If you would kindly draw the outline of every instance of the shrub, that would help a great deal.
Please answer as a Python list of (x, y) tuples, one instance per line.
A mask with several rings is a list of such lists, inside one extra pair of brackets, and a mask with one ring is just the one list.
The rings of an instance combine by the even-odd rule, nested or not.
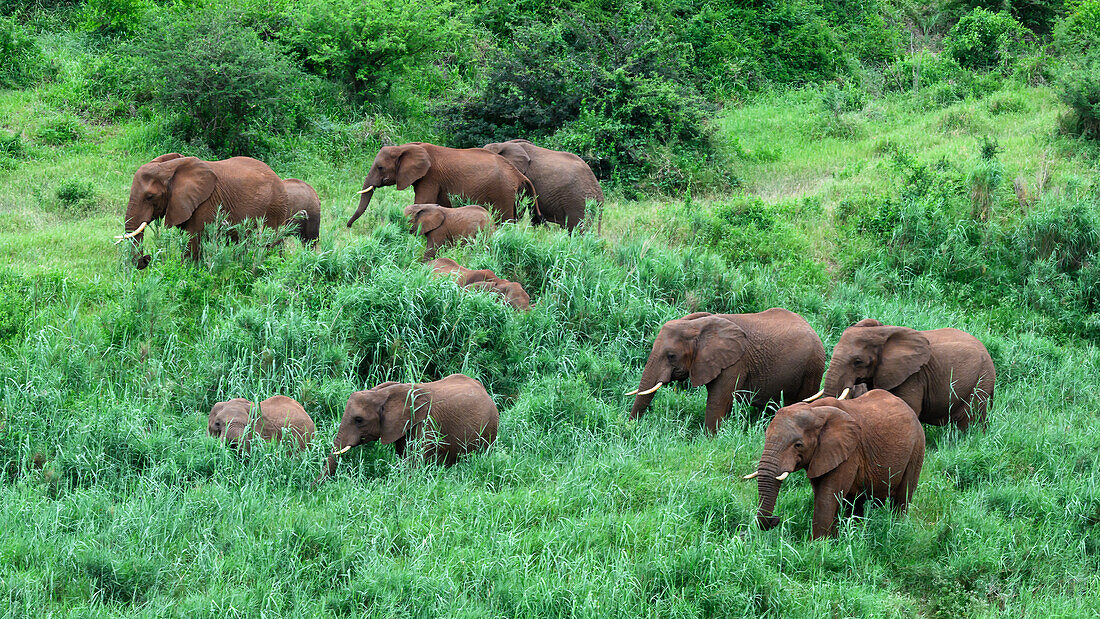
[(124, 36), (135, 32), (140, 26), (142, 16), (148, 8), (146, 0), (87, 0), (84, 6), (82, 25), (84, 29), (105, 36)]
[(45, 72), (47, 64), (44, 56), (34, 37), (23, 29), (15, 19), (0, 15), (0, 57), (3, 61), (0, 65), (0, 88), (19, 88), (28, 86), (40, 78)]
[(944, 6), (950, 14), (957, 16), (966, 14), (978, 8), (990, 11), (1005, 11), (1025, 27), (1035, 33), (1044, 34), (1050, 33), (1054, 28), (1058, 18), (1063, 9), (1063, 0), (1046, 0), (1039, 2), (1032, 0), (948, 0)]
[(274, 43), (264, 40), (255, 32), (238, 24), (238, 17), (231, 12), (209, 8), (192, 15), (163, 15), (148, 22), (150, 26), (134, 43), (126, 46), (131, 66), (120, 79), (105, 70), (104, 79), (117, 81), (118, 87), (140, 98), (143, 93), (172, 114), (173, 132), (184, 140), (201, 140), (220, 156), (261, 153), (268, 148), (268, 136), (303, 124), (311, 108), (315, 82), (294, 65)]
[(1061, 123), (1063, 131), (1069, 134), (1090, 139), (1100, 139), (1100, 53), (1082, 60), (1066, 71), (1059, 81), (1060, 98), (1071, 108)]
[(63, 115), (48, 120), (41, 125), (36, 132), (36, 138), (41, 142), (48, 145), (63, 145), (80, 139), (83, 133), (83, 125), (77, 117), (70, 115)]
[(1001, 149), (995, 138), (985, 137), (981, 145), (979, 159), (970, 174), (969, 179), (971, 190), (971, 218), (988, 221), (993, 202), (993, 196), (1003, 180), (1003, 166), (997, 157)]
[(963, 67), (979, 70), (987, 70), (995, 68), (1006, 68), (1024, 50), (1024, 42), (1027, 30), (1009, 14), (1005, 12), (994, 13), (980, 7), (975, 9), (965, 16), (953, 27), (944, 40), (944, 50)]
[(1088, 47), (1097, 45), (1100, 41), (1100, 0), (1079, 0), (1069, 5), (1067, 15), (1060, 26), (1057, 37), (1063, 45), (1067, 43), (1077, 47)]

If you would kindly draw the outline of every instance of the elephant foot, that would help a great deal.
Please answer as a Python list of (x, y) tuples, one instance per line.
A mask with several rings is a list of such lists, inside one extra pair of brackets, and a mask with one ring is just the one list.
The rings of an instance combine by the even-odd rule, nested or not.
[(142, 270), (146, 268), (150, 264), (151, 260), (151, 255), (143, 255), (137, 260), (136, 265), (138, 270)]

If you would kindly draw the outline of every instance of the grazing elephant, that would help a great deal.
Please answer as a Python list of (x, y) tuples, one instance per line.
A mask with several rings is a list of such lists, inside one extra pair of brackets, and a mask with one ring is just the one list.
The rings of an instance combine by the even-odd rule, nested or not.
[(490, 229), (493, 222), (488, 211), (483, 207), (474, 205), (455, 208), (446, 208), (436, 204), (414, 204), (405, 208), (404, 214), (410, 221), (410, 232), (414, 234), (418, 233), (426, 238), (425, 260), (432, 260), (440, 247), (457, 242), (460, 239), (474, 237), (481, 229)]
[(422, 441), (423, 454), (426, 460), (450, 466), (463, 454), (486, 449), (496, 440), (499, 417), (498, 409), (480, 382), (463, 374), (453, 374), (438, 381), (418, 384), (387, 382), (368, 390), (355, 392), (350, 397), (334, 441), (334, 452), (328, 457), (327, 476), (336, 471), (337, 457), (355, 446), (374, 441), (393, 445), (399, 457), (404, 456), (408, 441)]
[(542, 221), (534, 188), (529, 179), (519, 172), (503, 157), (480, 148), (456, 149), (424, 143), (410, 143), (398, 146), (385, 146), (378, 153), (365, 179), (358, 208), (348, 222), (348, 228), (364, 213), (376, 187), (396, 185), (397, 190), (403, 190), (410, 186), (414, 188), (414, 204), (438, 204), (448, 208), (452, 206), (450, 196), (460, 196), (470, 201), (491, 206), (505, 220), (513, 221), (517, 218), (515, 206), (517, 192), (532, 197), (532, 220), (536, 223)]
[(509, 304), (516, 309), (524, 311), (530, 310), (530, 297), (519, 283), (501, 279), (490, 269), (471, 270), (460, 265), (448, 258), (439, 258), (428, 262), (436, 274), (441, 275), (458, 274), (457, 282), (460, 287), (471, 287), (494, 292), (504, 297)]
[(316, 247), (319, 237), (320, 219), (320, 203), (317, 193), (309, 184), (297, 179), (285, 179), (283, 183), (288, 197), (288, 214), (292, 220), (296, 220), (295, 233), (303, 244), (312, 247)]
[(304, 450), (312, 439), (315, 429), (314, 422), (298, 402), (286, 396), (276, 395), (259, 403), (260, 415), (254, 422), (249, 416), (253, 403), (243, 398), (237, 398), (224, 402), (219, 402), (214, 405), (208, 417), (208, 434), (248, 452), (254, 434), (264, 440), (279, 443), (287, 431), (296, 440), (298, 449)]
[(798, 314), (777, 307), (763, 312), (750, 314), (714, 314), (700, 312), (666, 322), (655, 340), (638, 388), (624, 395), (637, 395), (629, 416), (636, 419), (647, 409), (657, 389), (672, 381), (690, 381), (692, 386), (707, 385), (708, 393), (705, 414), (705, 426), (708, 433), (715, 434), (721, 421), (731, 411), (734, 392), (751, 392), (750, 406), (761, 409), (770, 401), (790, 401), (805, 398), (818, 388), (826, 364), (823, 344), (810, 325)]
[(855, 515), (862, 516), (867, 499), (877, 502), (892, 498), (894, 510), (900, 513), (905, 510), (915, 491), (924, 459), (925, 434), (913, 411), (903, 400), (885, 390), (873, 390), (851, 401), (825, 398), (810, 403), (802, 402), (780, 409), (767, 427), (764, 446), (757, 471), (743, 477), (757, 479), (760, 503), (757, 518), (758, 525), (765, 530), (775, 527), (779, 520), (773, 513), (781, 483), (793, 471), (805, 469), (814, 491), (814, 508), (812, 534), (814, 539), (833, 534), (841, 500), (851, 501)]
[[(190, 235), (185, 257), (198, 259), (201, 234), (206, 225), (213, 222), (220, 206), (231, 225), (249, 218), (259, 219), (269, 228), (278, 228), (290, 216), (287, 191), (282, 179), (264, 163), (248, 157), (236, 157), (219, 161), (206, 161), (172, 152), (158, 157), (138, 169), (133, 179), (125, 220), (125, 234), (115, 237), (121, 240), (132, 239), (140, 245), (145, 227), (154, 220), (163, 218), (166, 227), (178, 226)], [(140, 257), (138, 266), (144, 268), (151, 259), (147, 255)]]
[(529, 178), (538, 196), (540, 211), (545, 219), (563, 226), (571, 232), (586, 217), (586, 200), (592, 200), (601, 206), (604, 200), (603, 192), (592, 170), (584, 160), (574, 154), (539, 147), (526, 140), (515, 139), (506, 142), (486, 144), (483, 148), (504, 157), (523, 174)]
[(995, 369), (991, 356), (981, 342), (968, 333), (953, 328), (919, 331), (907, 327), (887, 326), (874, 319), (865, 319), (845, 330), (835, 348), (824, 381), (823, 395), (836, 396), (846, 390), (863, 384), (868, 389), (885, 389), (903, 399), (916, 413), (923, 424), (940, 425), (953, 421), (960, 430), (965, 430), (975, 421), (985, 425), (988, 405), (994, 393)]

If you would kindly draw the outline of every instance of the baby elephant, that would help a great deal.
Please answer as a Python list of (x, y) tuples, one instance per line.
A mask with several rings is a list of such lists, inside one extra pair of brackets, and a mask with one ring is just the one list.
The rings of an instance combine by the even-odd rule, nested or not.
[(489, 212), (483, 207), (474, 205), (455, 208), (448, 208), (435, 204), (414, 204), (405, 208), (404, 213), (410, 222), (410, 232), (414, 234), (418, 233), (426, 238), (425, 261), (434, 258), (438, 249), (445, 245), (454, 243), (461, 239), (475, 237), (480, 230), (491, 228), (492, 220)]
[(442, 275), (457, 274), (457, 282), (459, 286), (476, 288), (491, 291), (501, 295), (513, 308), (525, 311), (530, 310), (530, 298), (521, 284), (500, 278), (490, 269), (471, 270), (460, 265), (448, 258), (439, 258), (429, 262), (436, 274)]
[(905, 510), (915, 491), (924, 459), (925, 435), (915, 413), (903, 400), (885, 390), (872, 390), (860, 397), (847, 401), (829, 397), (809, 403), (799, 403), (779, 409), (766, 430), (765, 443), (757, 471), (743, 477), (747, 479), (757, 478), (760, 503), (757, 518), (759, 526), (767, 531), (780, 521), (773, 512), (781, 482), (793, 471), (805, 468), (814, 492), (814, 508), (812, 533), (813, 539), (833, 535), (841, 500), (851, 501), (855, 515), (862, 515), (867, 499), (878, 502), (891, 498), (894, 510), (899, 513)]
[(259, 403), (260, 415), (254, 422), (250, 417), (250, 411), (254, 405), (246, 399), (238, 398), (214, 404), (208, 418), (208, 430), (209, 434), (245, 451), (249, 450), (252, 437), (258, 434), (261, 439), (279, 443), (287, 432), (296, 440), (298, 449), (304, 450), (312, 439), (315, 429), (314, 422), (298, 402), (286, 396), (276, 395)]
[(398, 456), (404, 456), (408, 441), (421, 441), (425, 460), (450, 466), (463, 454), (486, 449), (495, 441), (499, 419), (498, 409), (480, 382), (463, 374), (454, 374), (438, 381), (418, 384), (387, 382), (368, 390), (355, 392), (350, 396), (334, 442), (334, 451), (328, 458), (327, 476), (336, 471), (337, 456), (356, 446), (373, 441), (394, 445)]

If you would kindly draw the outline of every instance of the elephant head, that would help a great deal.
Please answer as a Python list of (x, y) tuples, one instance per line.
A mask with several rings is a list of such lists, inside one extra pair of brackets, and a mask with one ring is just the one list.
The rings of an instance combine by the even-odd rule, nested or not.
[(358, 208), (346, 224), (349, 228), (364, 213), (370, 202), (376, 187), (395, 185), (398, 190), (403, 190), (425, 176), (431, 167), (432, 163), (427, 151), (424, 147), (416, 142), (397, 146), (386, 146), (380, 149), (365, 179), (363, 189), (359, 191), (360, 199)]
[(215, 403), (208, 417), (208, 434), (233, 446), (247, 445), (251, 421), (250, 416), (251, 402), (242, 398), (238, 398), (227, 401)]
[[(138, 169), (133, 178), (125, 219), (125, 233), (116, 238), (120, 240), (133, 239), (137, 244), (142, 241), (144, 228), (154, 220), (163, 218), (166, 226), (177, 226), (189, 220), (198, 206), (210, 197), (216, 186), (217, 176), (206, 162), (194, 157), (184, 157), (177, 153), (170, 153), (158, 157)], [(143, 256), (140, 261), (147, 264), (149, 256)]]
[(813, 479), (829, 473), (849, 458), (860, 443), (859, 426), (848, 413), (830, 404), (839, 403), (834, 400), (823, 400), (813, 404), (801, 403), (782, 408), (778, 411), (766, 430), (764, 447), (756, 472), (746, 475), (745, 479), (756, 478), (758, 483), (759, 503), (757, 522), (762, 529), (767, 530), (778, 524), (778, 518), (773, 514), (780, 485), (792, 471), (805, 469), (809, 478)]
[(406, 383), (387, 382), (365, 391), (355, 392), (350, 396), (334, 441), (334, 449), (327, 462), (327, 475), (335, 474), (336, 458), (353, 447), (378, 440), (383, 444), (391, 444), (404, 437), (411, 428), (427, 419), (428, 407), (422, 396), (418, 402), (413, 385)]
[(532, 160), (525, 146), (533, 144), (527, 140), (519, 139), (504, 142), (485, 144), (484, 149), (497, 154), (505, 158), (520, 172), (525, 175), (528, 173)]
[(409, 206), (404, 209), (404, 214), (410, 223), (410, 232), (415, 234), (419, 231), (420, 234), (426, 234), (440, 227), (444, 223), (445, 217), (443, 209), (440, 205), (432, 204), (415, 204)]
[(647, 409), (657, 389), (670, 382), (688, 380), (696, 387), (712, 382), (722, 371), (738, 362), (747, 350), (748, 340), (746, 333), (739, 325), (718, 316), (706, 313), (697, 313), (665, 323), (656, 338), (641, 377), (639, 388), (625, 395), (636, 395), (630, 416), (637, 417)]
[(927, 338), (918, 331), (906, 327), (886, 326), (876, 320), (866, 319), (845, 330), (834, 349), (828, 369), (824, 377), (823, 394), (834, 397), (846, 389), (860, 387), (854, 394), (871, 389), (894, 389), (918, 371), (928, 362), (931, 356), (931, 348)]

